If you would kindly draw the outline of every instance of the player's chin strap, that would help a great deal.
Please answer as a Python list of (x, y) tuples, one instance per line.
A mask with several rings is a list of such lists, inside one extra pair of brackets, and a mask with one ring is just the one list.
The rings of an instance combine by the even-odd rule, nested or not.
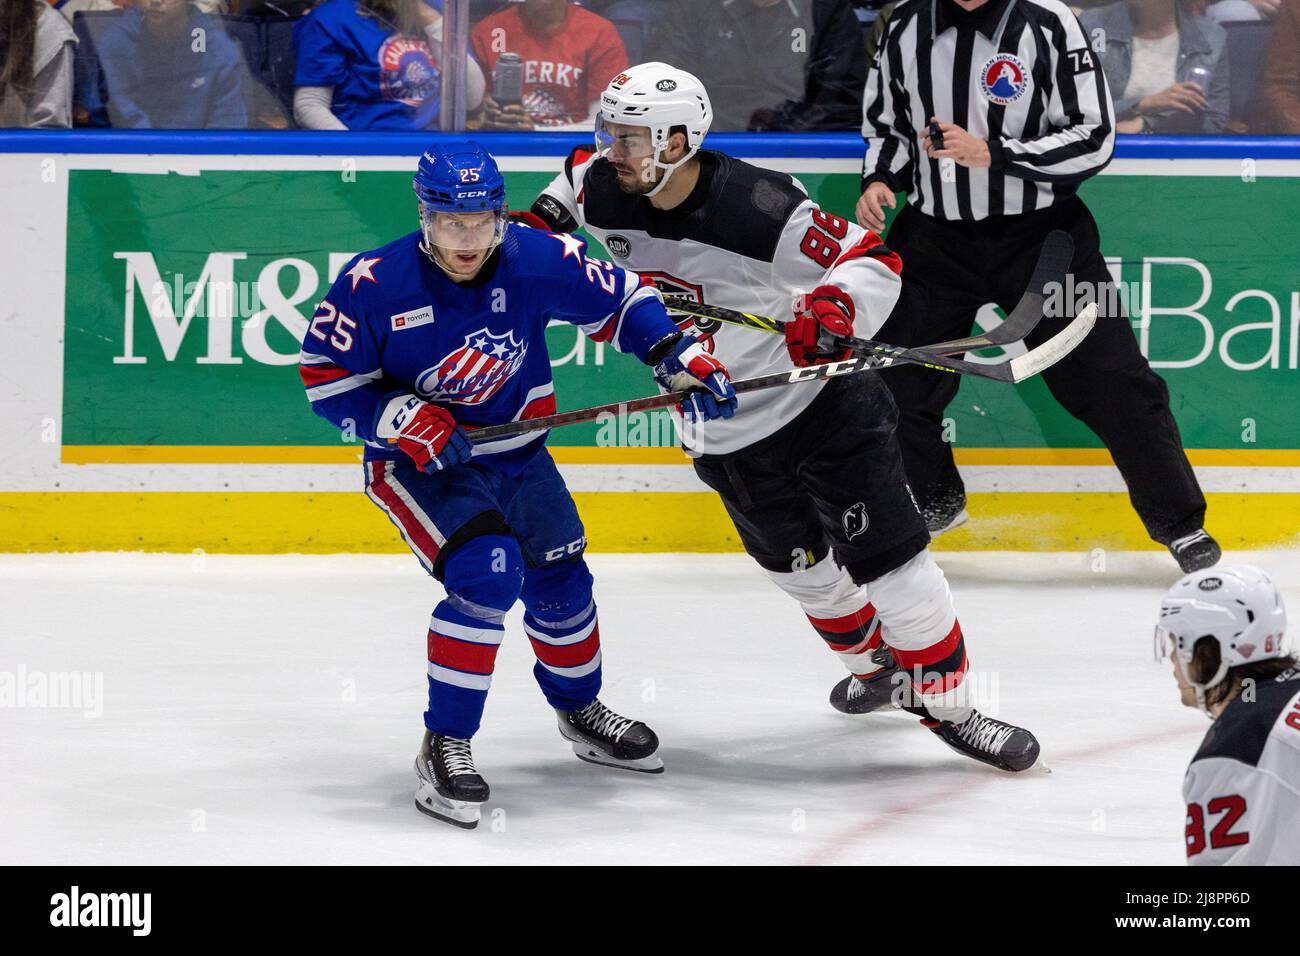
[(659, 193), (667, 184), (672, 174), (690, 160), (698, 151), (698, 147), (691, 149), (681, 159), (674, 163), (663, 163), (659, 160), (659, 156), (666, 147), (665, 144), (656, 148), (654, 163), (657, 168), (662, 169), (664, 173), (658, 184), (651, 190), (643, 195), (647, 197), (652, 197)]
[(1206, 700), (1206, 692), (1220, 684), (1226, 675), (1229, 668), (1226, 661), (1221, 659), (1219, 667), (1215, 675), (1208, 681), (1204, 683), (1198, 683), (1192, 679), (1186, 663), (1181, 656), (1176, 656), (1177, 664), (1189, 685), (1193, 688), (1199, 708), (1213, 721), (1214, 717)]

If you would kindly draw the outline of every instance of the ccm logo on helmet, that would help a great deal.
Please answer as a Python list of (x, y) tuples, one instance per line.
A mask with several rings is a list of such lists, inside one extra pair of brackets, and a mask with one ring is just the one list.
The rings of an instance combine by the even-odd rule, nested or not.
[(484, 197), (488, 195), (488, 190), (478, 190), (476, 191), (465, 191), (459, 193), (460, 198), (463, 198), (467, 199)]
[(662, 79), (656, 85), (656, 89), (662, 92), (669, 92), (674, 90), (678, 87), (676, 81), (669, 79)]

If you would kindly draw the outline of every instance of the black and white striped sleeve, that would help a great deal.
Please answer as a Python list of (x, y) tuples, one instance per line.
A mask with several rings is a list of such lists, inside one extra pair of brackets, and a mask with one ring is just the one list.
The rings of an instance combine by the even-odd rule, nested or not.
[(1052, 4), (1054, 9), (1047, 46), (1050, 50), (1052, 86), (1045, 117), (1051, 131), (1041, 136), (1018, 139), (1002, 136), (992, 139), (989, 144), (992, 170), (1023, 179), (1049, 182), (1078, 183), (1096, 174), (1108, 164), (1112, 156), (1115, 137), (1112, 100), (1099, 59), (1089, 45), (1087, 37), (1076, 16), (1062, 5)]
[(866, 145), (862, 175), (862, 189), (876, 181), (883, 181), (896, 192), (911, 192), (915, 170), (916, 135), (910, 128), (906, 105), (908, 94), (902, 83), (904, 73), (900, 48), (900, 23), (896, 21), (890, 23), (880, 43), (875, 63), (868, 74), (864, 95), (863, 135)]

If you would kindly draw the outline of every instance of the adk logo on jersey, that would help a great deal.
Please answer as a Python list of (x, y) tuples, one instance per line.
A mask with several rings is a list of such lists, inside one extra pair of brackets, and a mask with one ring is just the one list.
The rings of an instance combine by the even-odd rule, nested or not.
[(869, 518), (866, 511), (864, 502), (857, 502), (844, 511), (842, 518), (843, 529), (848, 539), (852, 540), (866, 531), (869, 525)]
[(615, 234), (611, 234), (605, 238), (605, 245), (611, 255), (617, 258), (626, 259), (630, 254), (630, 241), (624, 236)]
[(443, 399), (462, 404), (480, 404), (492, 397), (522, 366), (528, 347), (519, 342), (512, 331), (497, 335), (484, 328), (466, 336), (464, 344), (450, 353), (437, 364), (421, 373), (416, 382), (417, 391), (423, 396), (435, 399)]
[(983, 94), (989, 101), (997, 105), (1006, 106), (1020, 98), (1029, 87), (1029, 78), (1025, 63), (1011, 53), (998, 53), (988, 60), (983, 66), (980, 77), (980, 83)]

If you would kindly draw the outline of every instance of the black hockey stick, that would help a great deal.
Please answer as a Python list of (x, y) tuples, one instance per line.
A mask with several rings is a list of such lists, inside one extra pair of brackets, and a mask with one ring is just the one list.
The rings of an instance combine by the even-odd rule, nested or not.
[[(978, 363), (950, 357), (929, 346), (908, 349), (875, 340), (845, 336), (837, 339), (857, 357), (874, 355), (946, 372), (970, 375), (1005, 382), (1016, 383), (1039, 373), (1067, 354), (1087, 335), (1095, 322), (1096, 310), (1095, 305), (1089, 305), (1062, 330), (1046, 342), (1018, 357), (990, 363)], [(782, 332), (786, 323), (779, 320), (715, 306), (703, 305), (676, 298), (669, 307), (673, 313), (699, 319), (719, 321), (772, 332)], [(939, 344), (945, 350), (950, 349), (953, 342)]]
[[(1073, 256), (1073, 243), (1069, 234), (1055, 229), (1045, 239), (1033, 274), (1026, 291), (1007, 318), (993, 330), (973, 336), (924, 346), (921, 350), (939, 355), (957, 354), (986, 347), (1010, 344), (1021, 340), (1035, 328), (1043, 316), (1043, 307), (1047, 296), (1046, 287), (1051, 283), (1063, 284)], [(673, 313), (738, 325), (778, 334), (783, 333), (785, 321), (742, 311), (704, 305), (683, 297), (664, 296), (665, 306)], [(846, 344), (858, 351), (863, 350), (869, 341), (873, 346), (881, 344), (862, 339), (846, 339)], [(962, 367), (962, 373), (979, 374)]]
[[(564, 425), (592, 422), (607, 414), (621, 415), (670, 407), (678, 404), (700, 389), (689, 389), (558, 413), (542, 417), (466, 430), (471, 441), (477, 444)], [(738, 394), (756, 390), (818, 380), (894, 365), (895, 359), (886, 356), (868, 355), (838, 362), (793, 369), (733, 382), (733, 386)]]
[(992, 330), (977, 335), (926, 346), (929, 350), (949, 355), (994, 346), (1010, 344), (1021, 340), (1033, 330), (1044, 315), (1044, 304), (1048, 295), (1047, 286), (1054, 284), (1063, 286), (1073, 258), (1074, 245), (1069, 233), (1055, 229), (1047, 235), (1025, 292), (1005, 320)]
[[(906, 349), (866, 340), (852, 340), (866, 346), (865, 350), (849, 359), (778, 372), (734, 382), (733, 386), (738, 394), (756, 390), (827, 379), (837, 376), (890, 367), (897, 363), (915, 364), (950, 373), (968, 374), (1000, 381), (1015, 383), (1037, 374), (1069, 353), (1090, 331), (1095, 321), (1096, 307), (1090, 304), (1064, 329), (1051, 339), (1021, 356), (1000, 363), (978, 364), (934, 354), (925, 349)], [(471, 441), (477, 444), (564, 425), (591, 422), (606, 414), (620, 415), (669, 407), (678, 404), (698, 389), (690, 389), (621, 402), (610, 403), (514, 422), (468, 430)]]

